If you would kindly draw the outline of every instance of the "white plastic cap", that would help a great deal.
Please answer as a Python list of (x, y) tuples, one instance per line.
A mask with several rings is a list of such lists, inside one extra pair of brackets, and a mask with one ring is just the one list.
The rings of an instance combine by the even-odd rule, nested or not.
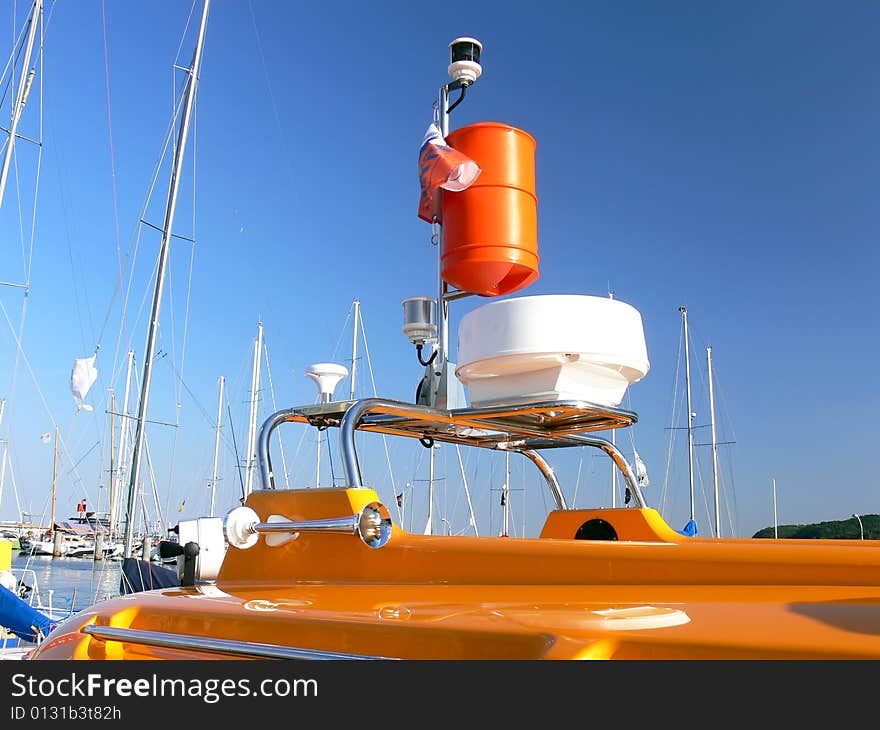
[(306, 368), (305, 375), (314, 381), (317, 385), (322, 402), (331, 402), (334, 391), (339, 382), (344, 378), (348, 376), (349, 372), (347, 368), (341, 365), (334, 363), (315, 363)]

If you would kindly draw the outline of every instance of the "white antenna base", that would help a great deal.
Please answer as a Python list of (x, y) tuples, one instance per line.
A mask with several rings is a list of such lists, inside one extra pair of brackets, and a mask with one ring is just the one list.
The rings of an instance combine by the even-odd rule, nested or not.
[(326, 363), (315, 363), (306, 368), (305, 376), (313, 380), (318, 388), (321, 402), (330, 402), (336, 387), (341, 380), (349, 375), (349, 370), (345, 367), (335, 363)]

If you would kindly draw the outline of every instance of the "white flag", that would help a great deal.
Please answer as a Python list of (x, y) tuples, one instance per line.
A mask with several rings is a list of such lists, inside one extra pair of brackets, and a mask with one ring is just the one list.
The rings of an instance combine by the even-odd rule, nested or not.
[(43, 434), (42, 434), (40, 438), (43, 443), (48, 443), (51, 441), (52, 437), (51, 433), (47, 432)]
[(71, 376), (71, 390), (79, 410), (93, 411), (93, 406), (84, 403), (84, 400), (89, 390), (97, 378), (98, 373), (94, 365), (96, 359), (96, 355), (86, 358), (75, 358)]
[(636, 465), (636, 470), (637, 482), (640, 488), (649, 486), (649, 480), (646, 466), (634, 448), (634, 453)]

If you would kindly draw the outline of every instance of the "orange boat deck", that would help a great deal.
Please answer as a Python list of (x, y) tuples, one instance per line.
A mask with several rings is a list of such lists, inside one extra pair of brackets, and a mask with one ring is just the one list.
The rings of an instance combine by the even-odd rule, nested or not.
[[(376, 551), (350, 535), (305, 533), (275, 548), (261, 540), (249, 551), (229, 547), (216, 583), (142, 593), (107, 601), (73, 617), (35, 652), (35, 658), (177, 658), (259, 656), (273, 647), (344, 656), (417, 659), (736, 658), (880, 658), (880, 550), (862, 541), (726, 540), (687, 538), (670, 529), (653, 509), (559, 511), (551, 513), (540, 538), (414, 536), (395, 527), (391, 541)], [(247, 501), (263, 520), (275, 513), (299, 521), (354, 513), (378, 497), (370, 488), (254, 492)], [(584, 521), (599, 517), (615, 525), (617, 541), (575, 540), (572, 534)], [(120, 640), (100, 636), (102, 626), (122, 632)]]

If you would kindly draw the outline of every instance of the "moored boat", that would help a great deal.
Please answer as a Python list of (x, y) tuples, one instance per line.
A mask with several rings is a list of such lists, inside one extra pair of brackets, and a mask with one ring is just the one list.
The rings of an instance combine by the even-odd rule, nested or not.
[[(453, 82), (442, 87), (437, 141), (423, 158), (428, 164), (451, 148), (480, 165), (479, 184), (433, 192), (441, 202), (426, 204), (427, 216), (443, 227), (438, 296), (405, 299), (405, 330), (425, 367), (414, 403), (380, 398), (327, 402), (277, 411), (265, 421), (257, 438), (261, 486), (224, 519), (212, 517), (180, 523), (178, 544), (164, 544), (163, 554), (177, 556), (180, 585), (101, 602), (65, 621), (33, 654), (34, 659), (147, 659), (238, 658), (360, 659), (801, 659), (880, 658), (880, 552), (867, 541), (757, 540), (690, 537), (672, 529), (644, 498), (634, 469), (613, 442), (595, 434), (634, 425), (638, 415), (619, 406), (626, 389), (649, 373), (641, 316), (624, 301), (581, 295), (515, 297), (491, 301), (462, 317), (458, 332), (458, 367), (449, 358), (449, 305), (462, 295), (477, 294), (491, 298), (514, 294), (535, 279), (537, 262), (529, 235), (533, 223), (533, 140), (523, 131), (495, 123), (448, 132), (449, 93), (470, 86), (479, 75), (480, 43), (465, 37), (450, 44)], [(409, 533), (393, 522), (377, 491), (363, 482), (356, 434), (364, 432), (419, 440), (426, 447), (444, 443), (518, 455), (534, 463), (554, 505), (536, 538), (449, 536)], [(279, 490), (270, 457), (272, 435), (285, 422), (338, 429), (346, 487)], [(570, 508), (550, 460), (559, 449), (585, 447), (605, 452), (617, 468), (631, 498), (623, 507), (587, 509)], [(488, 246), (474, 259), (470, 235), (488, 231), (506, 245)], [(485, 145), (495, 144), (503, 151), (484, 157)], [(435, 350), (429, 359), (421, 358), (425, 345)], [(511, 232), (524, 235), (509, 246)]]

